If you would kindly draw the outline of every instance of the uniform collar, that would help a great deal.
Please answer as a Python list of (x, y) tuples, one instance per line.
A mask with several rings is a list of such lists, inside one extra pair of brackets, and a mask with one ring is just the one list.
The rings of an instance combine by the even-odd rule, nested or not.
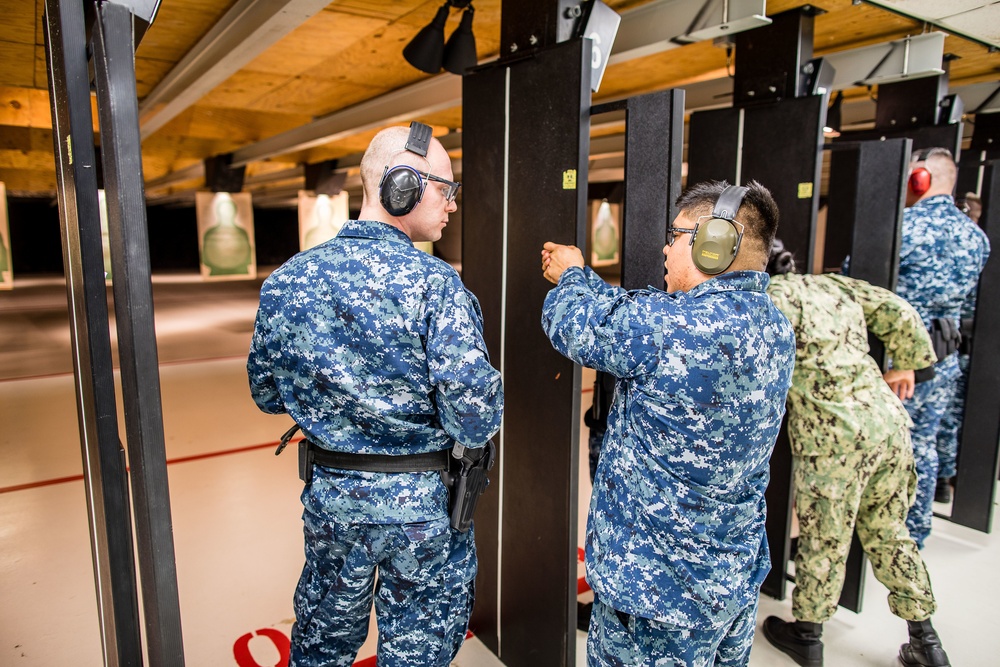
[(954, 200), (952, 196), (947, 194), (939, 194), (922, 200), (913, 206), (927, 206), (927, 207), (944, 204), (953, 204)]
[(339, 237), (360, 238), (364, 239), (381, 240), (403, 243), (412, 246), (412, 241), (404, 232), (393, 226), (379, 221), (365, 220), (349, 220), (343, 226), (338, 234)]
[(768, 286), (770, 279), (767, 273), (747, 270), (741, 270), (720, 274), (696, 286), (686, 293), (691, 296), (698, 296), (712, 292), (729, 291), (754, 291), (763, 292)]

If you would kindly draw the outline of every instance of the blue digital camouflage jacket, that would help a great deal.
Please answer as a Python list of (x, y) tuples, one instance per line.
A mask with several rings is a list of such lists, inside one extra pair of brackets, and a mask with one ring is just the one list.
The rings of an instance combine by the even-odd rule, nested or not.
[(964, 302), (975, 289), (981, 272), (989, 256), (990, 244), (984, 232), (955, 206), (950, 195), (937, 195), (920, 201), (904, 210), (899, 269), (896, 292), (917, 310), (926, 327), (930, 328), (932, 318), (950, 318), (958, 325)]
[(768, 461), (780, 426), (793, 370), (795, 349), (792, 328), (764, 291), (768, 283), (767, 274), (747, 271), (721, 274), (686, 292), (668, 293), (655, 289), (628, 291), (608, 285), (590, 269), (569, 268), (545, 299), (541, 324), (556, 350), (579, 364), (616, 375), (616, 391), (596, 475), (587, 528), (586, 565), (588, 581), (602, 601), (623, 612), (687, 627), (718, 627), (754, 601), (771, 564), (764, 533), (765, 505), (763, 494), (769, 479)]
[[(498, 430), (504, 405), (500, 373), (490, 364), (482, 334), (482, 315), (477, 298), (464, 287), (456, 271), (445, 262), (415, 248), (406, 234), (387, 224), (370, 221), (348, 221), (336, 238), (293, 257), (271, 274), (263, 284), (247, 367), (252, 397), (264, 413), (288, 413), (312, 442), (332, 451), (395, 455), (422, 453), (452, 448), (453, 442), (479, 448)], [(340, 514), (373, 523), (424, 521), (440, 517), (447, 497), (438, 472), (390, 474), (346, 471), (338, 474), (336, 488), (324, 494), (340, 503)], [(313, 483), (327, 484), (325, 471)]]

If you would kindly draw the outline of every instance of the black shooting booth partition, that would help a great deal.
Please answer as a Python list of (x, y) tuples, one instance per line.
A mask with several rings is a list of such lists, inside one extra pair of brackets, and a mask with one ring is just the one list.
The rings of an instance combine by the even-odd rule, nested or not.
[[(823, 130), (828, 94), (787, 99), (739, 108), (695, 112), (690, 116), (687, 183), (691, 184), (707, 180), (721, 180), (742, 184), (755, 179), (772, 192), (780, 211), (779, 236), (793, 253), (799, 266), (810, 267), (813, 261), (822, 159)], [(780, 600), (785, 598), (787, 564), (790, 557), (792, 461), (786, 431), (783, 426), (776, 443), (770, 466), (771, 480), (766, 493), (767, 513), (766, 530), (773, 566), (762, 587), (763, 592)]]
[(1000, 160), (982, 162), (979, 181), (982, 212), (979, 223), (989, 238), (992, 251), (979, 282), (970, 356), (968, 381), (964, 416), (960, 438), (957, 475), (950, 518), (953, 522), (987, 533), (991, 532), (1000, 458), (1000, 342)]
[(542, 302), (551, 285), (541, 276), (540, 250), (548, 240), (584, 247), (590, 98), (590, 44), (579, 39), (550, 47), (522, 60), (485, 67), (467, 74), (463, 81), (463, 281), (481, 302), (490, 357), (504, 377), (505, 412), (491, 484), (481, 499), (475, 523), (479, 565), (472, 630), (506, 665), (575, 665), (577, 554), (577, 520), (580, 369), (553, 349), (540, 326)]
[[(156, 13), (158, 0), (46, 0), (44, 24), (60, 217), (69, 304), (77, 404), (101, 637), (105, 665), (143, 665), (143, 644), (149, 666), (183, 666), (184, 660), (167, 477), (155, 335), (133, 51)], [(130, 471), (126, 470), (124, 451), (119, 439), (98, 201), (92, 115), (90, 65), (96, 87), (114, 280), (113, 289)], [(140, 638), (140, 616), (134, 564), (138, 563), (145, 634)], [(132, 524), (136, 532), (133, 552)]]
[[(850, 256), (849, 275), (890, 290), (894, 289), (897, 275), (906, 180), (911, 142), (907, 138), (882, 141), (844, 142), (830, 145), (827, 224), (825, 234), (823, 267), (830, 269), (839, 269), (846, 257)], [(866, 570), (866, 556), (855, 532), (845, 568), (845, 578), (838, 604), (857, 613), (861, 610)], [(885, 369), (885, 353), (881, 341), (869, 334), (870, 353)]]
[[(997, 380), (1000, 361), (1000, 329), (990, 325), (1000, 307), (1000, 298), (996, 295), (998, 285), (990, 272), (997, 270), (992, 256), (980, 279), (972, 351), (969, 360), (969, 380), (960, 443), (955, 489), (950, 513), (936, 511), (935, 516), (983, 532), (991, 532), (1000, 456), (1000, 384)], [(911, 138), (913, 151), (940, 146), (952, 151), (960, 165), (959, 184), (975, 183), (980, 187), (984, 208), (980, 224), (989, 236), (989, 219), (984, 202), (994, 187), (995, 167), (987, 160), (966, 157), (960, 150), (964, 125), (958, 121), (935, 125), (927, 125), (898, 129), (876, 129), (843, 133), (837, 142), (865, 140), (887, 141), (893, 138)], [(987, 146), (993, 146), (994, 123), (988, 119), (976, 127), (970, 149), (984, 157), (990, 154)], [(975, 132), (990, 131), (990, 138), (978, 140)], [(972, 179), (967, 175), (969, 167), (977, 173)], [(881, 94), (879, 99), (896, 97)], [(976, 378), (975, 390), (971, 381)]]
[(590, 115), (625, 111), (625, 191), (622, 220), (622, 285), (663, 287), (662, 249), (680, 185), (683, 138), (683, 91), (664, 91), (590, 108), (590, 46), (586, 40), (544, 48), (527, 58), (478, 69), (464, 78), (463, 170), (466, 175), (463, 220), (463, 281), (481, 300), (491, 358), (503, 374), (506, 402), (494, 480), (481, 501), (476, 520), (479, 573), (476, 584), (477, 598), (471, 626), (476, 635), (509, 666), (576, 665), (576, 609), (578, 566), (580, 369), (552, 349), (540, 326), (542, 303), (551, 286), (541, 275), (539, 252), (547, 240), (585, 247)]

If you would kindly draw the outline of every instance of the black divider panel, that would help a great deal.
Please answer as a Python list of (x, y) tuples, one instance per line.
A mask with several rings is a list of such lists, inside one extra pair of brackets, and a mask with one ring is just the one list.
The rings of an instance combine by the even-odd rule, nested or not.
[[(551, 286), (541, 275), (540, 247), (547, 240), (584, 246), (588, 136), (590, 43), (576, 41), (545, 49), (531, 58), (479, 71), (466, 77), (463, 173), (466, 181), (463, 254), (464, 280), (483, 302), (492, 360), (503, 370), (506, 401), (500, 463), (493, 473), (496, 510), (488, 504), (476, 523), (481, 545), (499, 544), (499, 563), (482, 562), (482, 582), (498, 578), (499, 609), (484, 609), (482, 592), (475, 617), (482, 638), (507, 666), (575, 665), (580, 369), (552, 349), (540, 326), (541, 305)], [(499, 515), (498, 522), (489, 522), (490, 514)], [(497, 574), (484, 571), (492, 563)]]
[(912, 150), (916, 151), (921, 149), (935, 147), (944, 147), (949, 149), (956, 157), (960, 157), (959, 149), (961, 145), (962, 131), (962, 123), (947, 125), (918, 127), (894, 131), (881, 130), (877, 129), (843, 132), (834, 142), (861, 141), (873, 141), (891, 138), (912, 138)]
[[(479, 298), (484, 318), (484, 334), (493, 365), (499, 368), (501, 359), (501, 344), (503, 253), (503, 217), (505, 155), (504, 148), (505, 68), (494, 68), (468, 75), (463, 80), (463, 228), (462, 245), (463, 279), (467, 287)], [(495, 654), (498, 650), (499, 620), (497, 614), (498, 586), (499, 488), (502, 465), (498, 463), (491, 474), (491, 481), (476, 510), (475, 525), (479, 569), (476, 581), (476, 600), (470, 625), (472, 630)]]
[(709, 180), (724, 180), (732, 184), (736, 182), (739, 164), (740, 144), (740, 109), (731, 108), (696, 112), (691, 114), (689, 125), (688, 173), (685, 186)]
[(959, 452), (957, 476), (950, 520), (954, 522), (987, 533), (991, 532), (998, 468), (1000, 464), (1000, 341), (1000, 161), (986, 162), (981, 191), (983, 211), (979, 222), (988, 235), (991, 245), (991, 256), (980, 278), (975, 318), (966, 403)]
[(827, 97), (823, 94), (784, 100), (776, 104), (746, 108), (744, 126), (742, 182), (756, 180), (769, 189), (778, 205), (780, 214), (778, 235), (795, 255), (796, 262), (806, 272), (813, 264), (815, 226), (818, 207), (821, 171), (821, 156)]
[(593, 107), (592, 115), (626, 109), (625, 189), (622, 230), (622, 267), (621, 286), (627, 289), (640, 289), (649, 286), (664, 289), (664, 258), (662, 249), (666, 242), (666, 227), (677, 214), (674, 202), (680, 193), (684, 106), (684, 90), (669, 90)]
[[(961, 438), (955, 492), (951, 513), (937, 516), (983, 532), (990, 532), (1000, 449), (1000, 417), (1000, 387), (996, 380), (1000, 373), (1000, 331), (997, 319), (1000, 303), (996, 295), (1000, 282), (996, 259), (992, 257), (980, 279), (974, 336), (976, 341), (970, 361), (968, 392)], [(875, 130), (842, 134), (838, 141), (869, 139), (882, 140), (892, 137), (907, 137), (912, 139), (912, 150), (940, 146), (947, 147), (957, 155), (965, 171), (970, 168), (969, 159), (958, 153), (962, 135), (962, 123), (924, 127), (892, 132)], [(997, 191), (995, 162), (986, 163), (982, 184), (983, 212), (980, 223), (991, 239), (991, 243), (996, 249), (1000, 223), (1000, 195)], [(994, 203), (992, 215), (986, 211), (986, 201), (991, 198)], [(893, 258), (898, 263), (898, 244)], [(852, 259), (852, 276), (855, 269)]]
[[(826, 248), (840, 247), (846, 251), (833, 255), (827, 251), (825, 265), (840, 266), (846, 254), (851, 256), (850, 275), (886, 289), (893, 289), (896, 283), (903, 206), (905, 199), (905, 180), (910, 152), (910, 139), (890, 139), (885, 141), (869, 141), (833, 144), (830, 163), (829, 203)], [(839, 602), (841, 606), (856, 612), (861, 610), (866, 569), (866, 557), (856, 533), (853, 538), (845, 570), (845, 578)], [(874, 336), (869, 334), (870, 353), (883, 367), (885, 360), (884, 345)]]
[[(739, 173), (740, 184), (755, 180), (771, 191), (781, 213), (778, 234), (795, 256), (796, 262), (805, 268), (812, 265), (817, 210), (819, 206), (819, 187), (824, 123), (826, 116), (826, 95), (815, 95), (744, 108), (743, 127), (736, 135), (743, 137), (743, 144), (722, 152), (723, 157), (742, 155), (742, 166), (734, 170), (731, 182), (735, 182), (735, 173)], [(783, 425), (771, 456), (771, 480), (765, 495), (767, 503), (767, 538), (773, 566), (760, 590), (780, 600), (785, 598), (786, 574), (790, 552), (792, 505), (792, 458), (786, 430)], [(725, 177), (728, 167), (716, 154), (722, 163), (715, 171), (694, 173), (688, 160), (688, 182)], [(696, 145), (692, 137), (688, 154), (712, 154), (712, 146)], [(715, 120), (732, 124), (732, 118), (719, 113)], [(721, 127), (719, 133), (728, 137), (734, 135), (731, 128)], [(702, 134), (711, 136), (711, 125)], [(727, 110), (729, 114), (738, 114), (739, 110)], [(739, 115), (735, 122), (739, 130)]]

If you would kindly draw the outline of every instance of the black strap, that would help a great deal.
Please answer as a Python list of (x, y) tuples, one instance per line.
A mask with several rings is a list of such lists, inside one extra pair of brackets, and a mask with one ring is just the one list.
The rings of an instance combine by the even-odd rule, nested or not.
[(387, 472), (392, 473), (448, 470), (451, 449), (410, 455), (388, 455), (335, 452), (324, 449), (310, 442), (309, 446), (314, 464), (330, 468), (376, 472)]
[(712, 213), (712, 217), (719, 218), (732, 221), (735, 217), (747, 192), (747, 188), (742, 186), (728, 186), (722, 193), (717, 201)]

